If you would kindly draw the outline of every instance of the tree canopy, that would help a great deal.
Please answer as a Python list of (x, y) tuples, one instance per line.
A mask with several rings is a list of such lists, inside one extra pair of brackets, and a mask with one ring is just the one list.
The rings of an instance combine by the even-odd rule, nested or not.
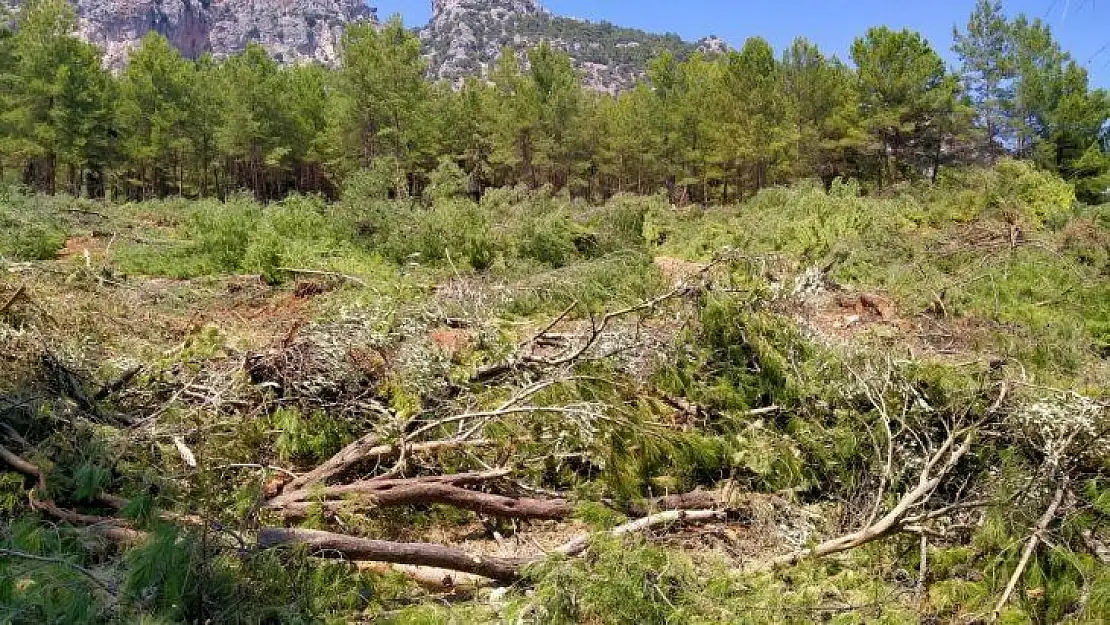
[(156, 32), (145, 37), (120, 76), (104, 72), (96, 49), (69, 36), (76, 16), (64, 0), (32, 0), (21, 9), (14, 29), (0, 30), (0, 164), (5, 175), (41, 191), (130, 198), (226, 195), (243, 188), (263, 199), (277, 199), (294, 190), (333, 194), (353, 171), (393, 169), (405, 194), (419, 195), (446, 158), (463, 171), (471, 193), (502, 185), (550, 186), (597, 201), (623, 191), (650, 193), (665, 188), (674, 202), (729, 202), (770, 185), (806, 178), (852, 177), (870, 188), (935, 176), (946, 164), (996, 161), (1005, 154), (1028, 159), (1073, 180), (1084, 199), (1099, 200), (1106, 174), (1106, 128), (1110, 99), (1104, 90), (1091, 90), (1085, 70), (1058, 45), (1046, 23), (1023, 16), (1008, 19), (996, 0), (980, 0), (965, 27), (954, 29), (954, 48), (962, 63), (951, 73), (933, 45), (917, 32), (873, 27), (852, 44), (850, 65), (800, 38), (779, 56), (763, 38), (751, 38), (739, 50), (710, 55), (659, 47), (639, 85), (615, 95), (587, 91), (568, 57), (545, 43), (523, 54), (507, 48), (487, 74), (454, 86), (429, 82), (419, 39), (396, 18), (382, 26), (352, 25), (344, 37), (341, 67), (282, 67), (256, 45), (227, 59), (186, 59)]

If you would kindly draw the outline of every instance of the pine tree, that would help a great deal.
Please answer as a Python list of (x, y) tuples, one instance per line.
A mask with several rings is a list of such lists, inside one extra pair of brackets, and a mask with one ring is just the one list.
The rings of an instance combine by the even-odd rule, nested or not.
[(17, 103), (16, 91), (19, 83), (17, 74), (14, 33), (9, 26), (9, 15), (6, 7), (0, 7), (0, 185), (5, 183), (6, 167), (12, 163), (15, 156), (23, 152), (20, 146), (20, 140), (17, 134), (19, 112), (16, 107)]
[(982, 150), (990, 161), (995, 161), (1005, 150), (1005, 146), (1013, 141), (1007, 129), (1007, 118), (1012, 108), (1014, 94), (1013, 81), (1015, 74), (1012, 31), (1002, 11), (1000, 0), (979, 0), (963, 32), (954, 28), (955, 41), (953, 49), (962, 61), (962, 80), (966, 91), (976, 109), (977, 125), (983, 133)]
[(67, 191), (78, 196), (85, 188), (91, 196), (102, 197), (105, 191), (104, 170), (112, 156), (113, 147), (111, 137), (114, 132), (114, 112), (111, 105), (114, 87), (109, 75), (102, 67), (100, 53), (94, 46), (72, 39), (65, 39), (64, 62), (58, 69), (55, 78), (54, 95), (48, 121), (54, 128), (54, 148), (59, 163), (67, 167)]
[(119, 81), (118, 116), (122, 133), (122, 148), (139, 186), (140, 196), (164, 196), (172, 189), (179, 193), (184, 191), (184, 175), (187, 159), (195, 148), (190, 135), (191, 118), (196, 104), (192, 96), (196, 78), (193, 66), (159, 33), (149, 33), (133, 53)]
[(794, 41), (784, 54), (783, 73), (785, 93), (794, 112), (797, 126), (794, 168), (794, 175), (798, 177), (818, 176), (828, 183), (837, 176), (847, 174), (854, 154), (866, 144), (867, 138), (861, 126), (859, 97), (855, 73), (837, 59), (828, 60), (814, 44), (803, 38)]
[(567, 185), (575, 168), (575, 160), (578, 147), (573, 130), (579, 122), (583, 97), (581, 80), (573, 68), (569, 56), (557, 52), (545, 42), (528, 52), (529, 69), (522, 96), (525, 100), (530, 100), (526, 106), (536, 114), (535, 125), (535, 145), (533, 161), (543, 178), (558, 189)]
[(69, 36), (76, 23), (76, 15), (71, 5), (64, 0), (32, 0), (23, 6), (18, 19), (12, 49), (16, 60), (14, 70), (19, 79), (13, 94), (9, 120), (15, 138), (16, 158), (24, 163), (23, 183), (37, 190), (49, 193), (55, 192), (60, 135), (55, 120), (59, 112), (55, 110), (55, 99), (59, 90), (59, 81), (67, 79), (65, 67), (76, 50), (75, 41)]
[(341, 168), (368, 167), (379, 157), (395, 158), (409, 172), (427, 158), (434, 144), (433, 125), (428, 121), (430, 89), (424, 78), (426, 64), (421, 54), (420, 40), (395, 17), (380, 29), (366, 23), (349, 26), (343, 40), (343, 64), (339, 76), (338, 134), (345, 152), (335, 159)]
[(774, 180), (777, 169), (788, 167), (787, 154), (795, 140), (796, 126), (794, 121), (795, 111), (785, 93), (781, 69), (776, 61), (770, 44), (761, 38), (750, 38), (740, 52), (731, 52), (723, 59), (718, 78), (717, 101), (713, 109), (716, 121), (714, 142), (718, 160), (726, 172), (734, 172), (735, 188), (742, 192), (746, 188), (758, 191)]
[(953, 110), (958, 85), (947, 73), (944, 62), (920, 34), (909, 30), (895, 31), (885, 27), (871, 28), (864, 37), (857, 38), (852, 47), (852, 58), (858, 69), (858, 79), (865, 125), (875, 140), (873, 152), (880, 166), (880, 179), (890, 182), (912, 176), (926, 164), (920, 161), (925, 154), (934, 166), (942, 118)]

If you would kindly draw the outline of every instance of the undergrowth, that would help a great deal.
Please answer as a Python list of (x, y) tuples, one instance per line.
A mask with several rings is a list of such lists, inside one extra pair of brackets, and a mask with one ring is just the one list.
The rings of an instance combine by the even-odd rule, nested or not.
[[(935, 187), (905, 187), (866, 197), (851, 180), (767, 189), (739, 206), (675, 208), (660, 197), (619, 196), (597, 207), (539, 190), (494, 189), (475, 202), (446, 163), (425, 198), (404, 198), (401, 183), (379, 172), (355, 177), (337, 204), (299, 195), (265, 206), (251, 198), (96, 205), (5, 192), (0, 197), (0, 254), (21, 274), (0, 278), (0, 305), (26, 281), (26, 295), (0, 317), (0, 422), (30, 442), (20, 453), (44, 468), (49, 495), (61, 505), (126, 516), (147, 539), (127, 547), (48, 519), (28, 506), (29, 478), (0, 472), (0, 550), (0, 595), (2, 622), (305, 622), (779, 623), (968, 622), (988, 615), (1021, 558), (1022, 545), (1051, 497), (1049, 432), (1069, 419), (1090, 418), (1067, 506), (1002, 615), (1002, 622), (1095, 622), (1110, 609), (1110, 575), (1096, 548), (1110, 527), (1110, 485), (1097, 411), (1110, 393), (1105, 362), (1110, 344), (1110, 211), (1076, 203), (1069, 185), (1023, 164), (1006, 162), (994, 169), (947, 172)], [(390, 443), (452, 412), (491, 410), (511, 401), (518, 388), (475, 383), (478, 367), (504, 359), (564, 310), (555, 340), (578, 341), (605, 313), (670, 291), (685, 279), (692, 293), (612, 323), (602, 357), (565, 367), (568, 378), (527, 398), (532, 407), (479, 426), (483, 444), (461, 454), (430, 453), (358, 468), (352, 474), (458, 472), (511, 466), (520, 491), (565, 493), (580, 525), (600, 532), (628, 521), (628, 507), (647, 498), (727, 486), (754, 496), (726, 523), (661, 537), (595, 538), (584, 557), (544, 559), (506, 592), (460, 592), (448, 602), (417, 589), (399, 574), (314, 558), (301, 549), (258, 550), (239, 538), (281, 522), (393, 540), (449, 539), (525, 546), (536, 526), (485, 518), (437, 504), (383, 510), (352, 499), (333, 514), (314, 501), (304, 519), (284, 520), (262, 504), (289, 472), (303, 473), (371, 430)], [(984, 498), (990, 504), (924, 545), (908, 535), (776, 572), (743, 573), (744, 563), (860, 527), (879, 490), (888, 505), (913, 484), (927, 451), (961, 415), (989, 413), (1003, 378), (1016, 381), (999, 418), (959, 464), (960, 485), (938, 488), (937, 499)], [(137, 361), (145, 365), (130, 385), (103, 400), (104, 413), (90, 418), (61, 380), (43, 370), (44, 348), (73, 364), (85, 380), (111, 380)], [(841, 297), (863, 293), (891, 300), (893, 316), (844, 322), (868, 314), (834, 308), (836, 321), (814, 329), (798, 320)], [(268, 340), (245, 347), (227, 333), (227, 326), (272, 324)], [(884, 426), (897, 431), (899, 462), (885, 467)], [(91, 251), (47, 263), (74, 236)], [(454, 421), (431, 427), (445, 439), (470, 433)], [(111, 420), (118, 413), (148, 419), (132, 430)], [(951, 338), (945, 351), (925, 341), (926, 329)], [(881, 326), (886, 335), (855, 334), (853, 323)], [(171, 515), (198, 515), (201, 524), (173, 524)], [(111, 492), (128, 500), (121, 512), (102, 497)], [(522, 367), (520, 384), (536, 380)]]

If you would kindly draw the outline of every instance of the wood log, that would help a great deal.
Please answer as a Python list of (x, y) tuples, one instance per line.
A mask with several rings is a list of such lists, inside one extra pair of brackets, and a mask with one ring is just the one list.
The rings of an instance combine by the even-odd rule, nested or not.
[(290, 493), (326, 480), (344, 471), (365, 458), (368, 451), (372, 450), (381, 443), (381, 437), (375, 433), (369, 433), (344, 448), (328, 460), (311, 471), (293, 480), (286, 485), (282, 492)]
[(426, 566), (473, 574), (504, 582), (511, 583), (519, 579), (521, 571), (532, 560), (478, 555), (447, 546), (427, 543), (401, 543), (368, 539), (313, 530), (276, 528), (265, 528), (259, 533), (258, 544), (262, 549), (286, 545), (307, 545), (314, 555), (326, 557), (407, 565)]
[(560, 520), (570, 516), (573, 509), (568, 501), (561, 499), (516, 498), (466, 489), (456, 484), (428, 482), (407, 483), (403, 480), (374, 480), (342, 486), (331, 487), (317, 493), (324, 501), (296, 501), (278, 504), (271, 503), (268, 507), (282, 511), (289, 518), (304, 518), (313, 506), (323, 505), (325, 509), (334, 509), (358, 504), (358, 497), (366, 497), (371, 505), (382, 507), (441, 504), (468, 510), (493, 517), (543, 520)]
[(448, 484), (458, 486), (475, 485), (508, 476), (512, 472), (507, 469), (495, 469), (490, 471), (465, 473), (404, 479), (382, 478), (374, 478), (352, 484), (321, 488), (303, 488), (296, 490), (285, 489), (285, 493), (273, 498), (267, 505), (270, 509), (279, 509), (292, 503), (329, 498), (329, 494), (335, 497), (351, 494), (342, 489), (357, 487), (364, 489), (369, 484), (369, 488), (384, 491), (408, 485), (425, 484)]
[[(340, 534), (313, 530), (278, 528), (264, 528), (259, 533), (258, 546), (263, 549), (282, 546), (305, 545), (318, 557), (428, 567), (470, 574), (508, 583), (518, 582), (524, 568), (542, 561), (546, 555), (529, 558), (516, 558), (476, 555), (449, 546), (427, 543), (403, 543), (375, 540)], [(666, 511), (616, 527), (606, 533), (611, 537), (617, 538), (663, 526), (728, 519), (726, 512), (719, 510), (696, 510), (692, 511)], [(569, 557), (581, 555), (588, 549), (592, 535), (583, 535), (557, 548), (553, 553)]]
[(727, 495), (720, 491), (710, 491), (698, 490), (693, 492), (664, 496), (630, 503), (625, 506), (625, 510), (631, 517), (638, 518), (648, 516), (657, 512), (671, 510), (688, 510), (717, 508), (727, 503)]

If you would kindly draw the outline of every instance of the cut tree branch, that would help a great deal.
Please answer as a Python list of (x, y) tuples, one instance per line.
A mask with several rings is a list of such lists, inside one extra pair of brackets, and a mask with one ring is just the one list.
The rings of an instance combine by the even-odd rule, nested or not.
[[(402, 543), (361, 538), (347, 535), (312, 530), (277, 528), (265, 528), (259, 532), (258, 546), (264, 549), (282, 546), (305, 545), (317, 556), (367, 562), (375, 562), (437, 568), (476, 575), (507, 583), (518, 582), (524, 569), (543, 560), (545, 556), (530, 558), (510, 558), (472, 554), (452, 547), (427, 543)], [(696, 510), (692, 511), (667, 511), (614, 528), (606, 535), (617, 538), (663, 526), (726, 519), (726, 512), (718, 510)], [(571, 558), (584, 553), (589, 547), (591, 536), (587, 535), (572, 540), (552, 552)]]
[(259, 533), (258, 544), (262, 549), (286, 545), (307, 545), (314, 555), (358, 561), (384, 562), (394, 564), (428, 566), (477, 575), (504, 582), (512, 583), (518, 580), (521, 570), (532, 560), (475, 555), (449, 546), (424, 543), (402, 543), (361, 538), (352, 536), (312, 530), (275, 528), (265, 528)]
[(1067, 477), (1062, 484), (1058, 487), (1050, 504), (1042, 516), (1025, 546), (1018, 564), (1010, 578), (1006, 588), (992, 611), (991, 622), (997, 622), (1005, 606), (1008, 602), (1023, 574), (1044, 533), (1055, 517), (1064, 498), (1064, 494), (1067, 490)]

